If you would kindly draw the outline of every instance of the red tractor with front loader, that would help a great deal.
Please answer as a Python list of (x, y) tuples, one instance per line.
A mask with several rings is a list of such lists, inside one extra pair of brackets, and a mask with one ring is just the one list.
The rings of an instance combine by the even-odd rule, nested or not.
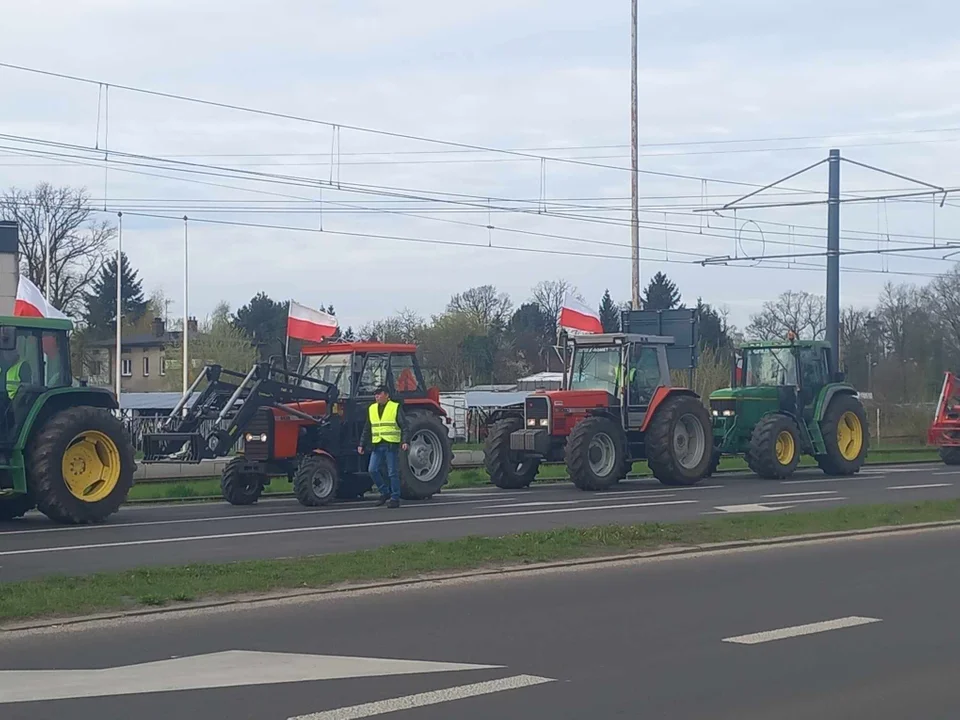
[(507, 489), (527, 488), (535, 477), (542, 461), (564, 461), (571, 481), (581, 490), (604, 490), (625, 478), (635, 461), (646, 460), (653, 474), (664, 486), (693, 486), (709, 473), (713, 451), (711, 417), (698, 395), (692, 390), (672, 386), (666, 348), (674, 343), (673, 337), (623, 333), (576, 335), (567, 339), (563, 390), (534, 392), (526, 397), (523, 405), (502, 409), (492, 419), (485, 445), (485, 465), (494, 485)]
[(946, 372), (933, 422), (928, 431), (928, 444), (938, 447), (941, 460), (948, 465), (960, 465), (960, 379), (951, 372)]
[(382, 384), (390, 389), (392, 398), (402, 403), (408, 420), (409, 448), (400, 455), (401, 488), (404, 499), (426, 499), (437, 493), (447, 481), (453, 459), (446, 414), (439, 403), (439, 390), (426, 387), (413, 345), (339, 342), (304, 347), (298, 371), (291, 371), (274, 363), (258, 363), (246, 375), (215, 366), (207, 366), (164, 422), (160, 432), (143, 434), (144, 463), (194, 463), (229, 455), (242, 437), (242, 451), (231, 458), (221, 473), (221, 493), (230, 504), (247, 505), (256, 502), (273, 475), (288, 476), (299, 501), (306, 506), (323, 506), (337, 497), (345, 499), (361, 496), (371, 489), (373, 483), (367, 472), (368, 456), (358, 454), (357, 449), (375, 389)]

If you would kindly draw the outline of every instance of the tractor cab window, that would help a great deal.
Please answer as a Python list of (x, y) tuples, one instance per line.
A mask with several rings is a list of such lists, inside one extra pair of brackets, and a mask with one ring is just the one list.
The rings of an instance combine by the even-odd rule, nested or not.
[(578, 347), (575, 351), (570, 372), (570, 390), (603, 390), (617, 396), (620, 385), (620, 369), (621, 347)]
[(630, 351), (628, 397), (630, 406), (641, 406), (648, 405), (655, 391), (661, 384), (659, 357), (657, 347), (633, 345)]
[(7, 397), (13, 399), (20, 386), (42, 384), (43, 379), (40, 373), (42, 366), (40, 355), (40, 343), (37, 331), (17, 329), (16, 334), (16, 341), (15, 348), (0, 352), (0, 370), (5, 378)]
[(72, 384), (70, 365), (69, 349), (66, 335), (61, 332), (43, 331), (41, 341), (43, 356), (43, 363), (45, 379), (44, 383), (45, 387), (64, 387)]
[(390, 356), (390, 371), (392, 378), (394, 390), (399, 394), (415, 393), (422, 389), (420, 378), (412, 354), (405, 354), (395, 353)]
[[(317, 357), (305, 356), (305, 367), (301, 374), (311, 378), (317, 379), (337, 386), (340, 396), (350, 396), (351, 363), (352, 355), (348, 353), (337, 353), (339, 354), (322, 355)], [(319, 384), (314, 385), (304, 380), (304, 384), (318, 390), (324, 388)]]
[(826, 364), (826, 355), (822, 347), (802, 347), (799, 351), (801, 371), (801, 375), (804, 387), (810, 389), (814, 394), (821, 388), (829, 382)]
[(357, 396), (368, 396), (373, 395), (375, 390), (378, 386), (387, 384), (389, 363), (387, 354), (368, 354), (365, 359), (357, 391)]
[(743, 359), (745, 370), (745, 386), (798, 386), (797, 369), (794, 352), (789, 348), (756, 348), (745, 350)]

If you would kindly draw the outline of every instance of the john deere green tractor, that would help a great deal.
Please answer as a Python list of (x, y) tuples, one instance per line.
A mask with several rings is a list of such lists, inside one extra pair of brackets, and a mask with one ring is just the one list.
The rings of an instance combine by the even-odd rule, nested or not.
[(16, 518), (35, 508), (57, 522), (72, 524), (103, 522), (124, 503), (132, 483), (135, 467), (134, 452), (126, 430), (113, 412), (118, 408), (116, 397), (108, 390), (73, 384), (68, 335), (73, 326), (69, 320), (27, 317), (0, 317), (0, 377), (5, 378), (5, 391), (0, 393), (0, 521)]
[(731, 369), (731, 387), (715, 391), (709, 397), (713, 426), (715, 451), (713, 465), (714, 470), (723, 454), (744, 456), (752, 471), (763, 478), (782, 479), (794, 473), (804, 453), (815, 458), (819, 467), (828, 475), (844, 476), (856, 474), (864, 463), (869, 443), (867, 417), (856, 390), (833, 366), (829, 343), (815, 341), (770, 341), (745, 344)]

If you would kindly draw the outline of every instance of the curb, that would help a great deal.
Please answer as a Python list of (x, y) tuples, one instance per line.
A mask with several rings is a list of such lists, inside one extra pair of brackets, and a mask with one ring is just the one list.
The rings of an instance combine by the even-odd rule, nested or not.
[(436, 583), (478, 579), (547, 571), (557, 571), (579, 567), (602, 566), (632, 561), (660, 559), (789, 545), (800, 545), (826, 541), (875, 537), (903, 533), (927, 531), (960, 527), (960, 519), (809, 534), (671, 547), (638, 552), (537, 563), (433, 574), (401, 579), (342, 585), (334, 587), (279, 591), (257, 595), (240, 595), (214, 600), (181, 603), (174, 606), (147, 608), (57, 619), (14, 622), (0, 626), (0, 635), (69, 627), (102, 622), (206, 610), (249, 607), (298, 599), (348, 595), (371, 591), (413, 587)]

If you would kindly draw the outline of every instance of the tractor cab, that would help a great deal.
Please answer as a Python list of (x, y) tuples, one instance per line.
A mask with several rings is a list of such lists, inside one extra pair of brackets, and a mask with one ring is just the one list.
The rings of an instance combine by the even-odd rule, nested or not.
[(431, 397), (431, 392), (438, 397), (438, 391), (427, 389), (417, 360), (415, 345), (358, 342), (354, 343), (331, 343), (306, 347), (302, 349), (299, 375), (336, 385), (341, 398), (372, 399), (376, 388), (380, 385), (387, 385), (393, 398), (407, 403)]
[(862, 464), (867, 449), (866, 418), (855, 389), (844, 381), (844, 375), (833, 366), (831, 347), (827, 342), (789, 339), (748, 343), (736, 354), (731, 370), (731, 386), (714, 392), (710, 396), (714, 441), (717, 451), (714, 464), (725, 454), (744, 456), (752, 470), (762, 477), (783, 478), (793, 473), (802, 454), (814, 455), (823, 470), (832, 474), (854, 474)]

